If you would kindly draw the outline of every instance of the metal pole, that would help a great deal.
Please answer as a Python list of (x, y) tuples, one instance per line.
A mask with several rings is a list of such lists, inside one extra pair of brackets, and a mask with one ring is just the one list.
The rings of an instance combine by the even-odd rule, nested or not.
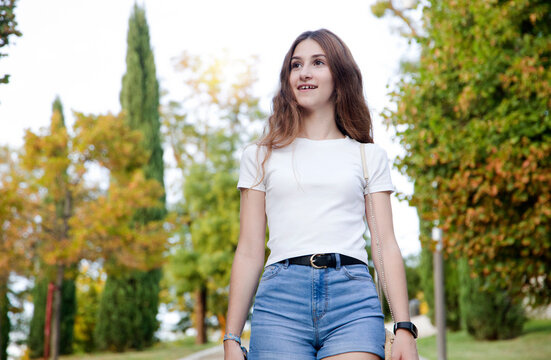
[(435, 226), (432, 230), (432, 238), (436, 243), (435, 249), (433, 257), (434, 271), (435, 304), (437, 332), (437, 360), (447, 360), (446, 351), (446, 321), (445, 302), (444, 279), (444, 268), (442, 250), (442, 230)]

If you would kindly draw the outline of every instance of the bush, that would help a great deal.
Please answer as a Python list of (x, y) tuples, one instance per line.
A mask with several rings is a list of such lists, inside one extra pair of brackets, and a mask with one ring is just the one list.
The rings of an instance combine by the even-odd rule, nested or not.
[[(76, 285), (76, 295), (78, 304), (74, 327), (74, 341), (75, 351), (80, 353), (84, 352), (88, 353), (96, 351), (94, 335), (94, 330), (96, 325), (100, 299), (104, 284), (101, 276), (90, 276), (87, 266), (83, 270), (79, 275)], [(104, 275), (103, 271), (97, 270), (102, 275)]]
[(496, 290), (487, 290), (482, 287), (483, 281), (479, 276), (473, 278), (471, 272), (467, 259), (460, 259), (459, 264), (460, 292), (460, 304), (462, 321), (464, 329), (475, 338), (479, 340), (501, 340), (515, 338), (521, 334), (526, 320), (522, 305), (514, 302), (512, 298), (508, 293), (506, 289)]

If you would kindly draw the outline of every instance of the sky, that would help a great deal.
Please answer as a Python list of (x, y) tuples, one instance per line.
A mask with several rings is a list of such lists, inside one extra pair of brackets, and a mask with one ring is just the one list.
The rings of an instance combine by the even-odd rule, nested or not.
[[(160, 103), (165, 103), (184, 88), (174, 66), (176, 59), (184, 52), (208, 57), (227, 51), (235, 58), (257, 57), (258, 82), (256, 89), (264, 110), (269, 113), (271, 99), (277, 89), (279, 72), (284, 55), (295, 38), (304, 31), (326, 28), (334, 32), (346, 42), (362, 72), (367, 100), (373, 116), (375, 141), (385, 149), (392, 160), (404, 151), (393, 139), (393, 131), (382, 124), (380, 114), (383, 109), (396, 107), (390, 101), (388, 94), (399, 77), (399, 63), (403, 58), (415, 56), (416, 52), (397, 32), (398, 22), (389, 18), (377, 19), (371, 15), (370, 6), (376, 0), (317, 0), (282, 0), (278, 1), (250, 0), (225, 1), (219, 0), (186, 1), (181, 0), (142, 0), (137, 3), (145, 7), (161, 90), (166, 93)], [(52, 101), (60, 95), (68, 125), (73, 122), (72, 111), (97, 114), (120, 111), (119, 96), (122, 76), (125, 70), (126, 36), (128, 21), (134, 0), (25, 0), (17, 2), (16, 18), (23, 36), (9, 40), (13, 43), (7, 49), (8, 56), (0, 59), (0, 74), (11, 74), (10, 84), (0, 86), (0, 145), (21, 146), (25, 129), (37, 130), (50, 124)], [(394, 222), (397, 241), (404, 255), (417, 253), (420, 249), (418, 218), (415, 209), (393, 197)], [(394, 168), (391, 175), (399, 193), (412, 194), (413, 184)], [(178, 177), (168, 174), (165, 180), (170, 189), (178, 187)], [(168, 199), (173, 202), (177, 200), (178, 192), (169, 190)]]

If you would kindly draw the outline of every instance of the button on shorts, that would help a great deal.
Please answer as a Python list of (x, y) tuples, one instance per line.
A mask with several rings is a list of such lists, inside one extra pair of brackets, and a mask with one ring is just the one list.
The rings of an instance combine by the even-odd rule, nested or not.
[(374, 283), (366, 265), (349, 265), (335, 268), (317, 269), (309, 266), (293, 265), (286, 262), (273, 264), (266, 267), (258, 288), (253, 309), (249, 359), (254, 360), (299, 360), (322, 359), (326, 357), (348, 352), (367, 352), (375, 354), (384, 360), (384, 346), (385, 340), (384, 319)]

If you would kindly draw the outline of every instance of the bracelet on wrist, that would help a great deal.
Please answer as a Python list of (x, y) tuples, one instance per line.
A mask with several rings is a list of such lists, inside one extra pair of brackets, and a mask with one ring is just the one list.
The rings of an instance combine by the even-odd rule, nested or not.
[(227, 340), (232, 340), (236, 342), (240, 345), (241, 345), (241, 340), (240, 336), (230, 333), (228, 333), (224, 335), (223, 341), (225, 342)]

